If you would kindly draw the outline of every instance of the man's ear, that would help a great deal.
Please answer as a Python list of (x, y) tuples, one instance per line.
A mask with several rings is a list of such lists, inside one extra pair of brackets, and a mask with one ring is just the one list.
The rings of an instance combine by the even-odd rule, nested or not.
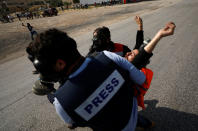
[(61, 71), (65, 68), (66, 64), (66, 62), (64, 60), (60, 59), (59, 58), (56, 62), (55, 69), (57, 71)]

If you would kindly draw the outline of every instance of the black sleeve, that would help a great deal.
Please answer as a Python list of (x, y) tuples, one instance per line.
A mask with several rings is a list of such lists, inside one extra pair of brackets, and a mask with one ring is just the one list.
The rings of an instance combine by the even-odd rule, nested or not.
[(138, 55), (136, 56), (132, 62), (132, 63), (136, 68), (140, 69), (144, 67), (146, 67), (146, 65), (150, 63), (150, 59), (153, 55), (153, 53), (148, 53), (143, 49), (145, 48), (141, 48), (139, 51)]
[(143, 43), (144, 37), (144, 35), (143, 32), (144, 34), (143, 30), (139, 30), (137, 31), (136, 40), (136, 44), (134, 48), (135, 49), (139, 49), (140, 47)]
[(123, 48), (123, 58), (125, 56), (127, 52), (131, 52), (132, 51), (128, 48), (129, 47), (124, 45)]

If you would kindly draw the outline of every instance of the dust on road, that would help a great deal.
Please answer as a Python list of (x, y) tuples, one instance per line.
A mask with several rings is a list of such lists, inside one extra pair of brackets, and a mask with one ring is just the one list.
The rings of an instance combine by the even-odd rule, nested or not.
[(49, 28), (57, 28), (67, 32), (70, 36), (74, 37), (81, 34), (86, 32), (91, 31), (100, 26), (107, 26), (122, 20), (139, 15), (152, 12), (159, 8), (169, 6), (179, 1), (177, 0), (146, 0), (141, 2), (135, 3), (118, 5), (102, 7), (94, 8), (90, 9), (68, 10), (61, 12), (58, 16), (52, 17), (48, 17), (30, 20), (16, 21), (12, 23), (0, 24), (0, 64), (18, 57), (25, 55), (25, 48), (31, 40), (29, 32), (26, 28), (21, 26), (22, 22), (25, 23), (30, 23), (34, 27), (36, 31), (40, 32)]

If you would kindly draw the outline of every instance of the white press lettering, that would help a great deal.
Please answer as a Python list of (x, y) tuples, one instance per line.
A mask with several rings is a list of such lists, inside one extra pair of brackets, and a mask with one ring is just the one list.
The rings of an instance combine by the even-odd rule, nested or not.
[(88, 121), (90, 119), (96, 114), (108, 103), (121, 87), (123, 85), (124, 81), (123, 77), (120, 74), (117, 70), (115, 70), (94, 92), (78, 107), (75, 110), (75, 112), (79, 114), (82, 118)]

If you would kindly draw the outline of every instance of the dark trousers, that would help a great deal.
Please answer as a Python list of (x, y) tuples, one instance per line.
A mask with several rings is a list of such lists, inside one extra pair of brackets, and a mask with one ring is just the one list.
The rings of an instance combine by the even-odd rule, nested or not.
[(152, 123), (150, 120), (143, 116), (139, 114), (138, 115), (137, 125), (136, 126), (138, 127), (147, 128), (151, 127)]
[(34, 34), (36, 37), (37, 33), (36, 31), (29, 32), (31, 33), (31, 39), (34, 40)]

